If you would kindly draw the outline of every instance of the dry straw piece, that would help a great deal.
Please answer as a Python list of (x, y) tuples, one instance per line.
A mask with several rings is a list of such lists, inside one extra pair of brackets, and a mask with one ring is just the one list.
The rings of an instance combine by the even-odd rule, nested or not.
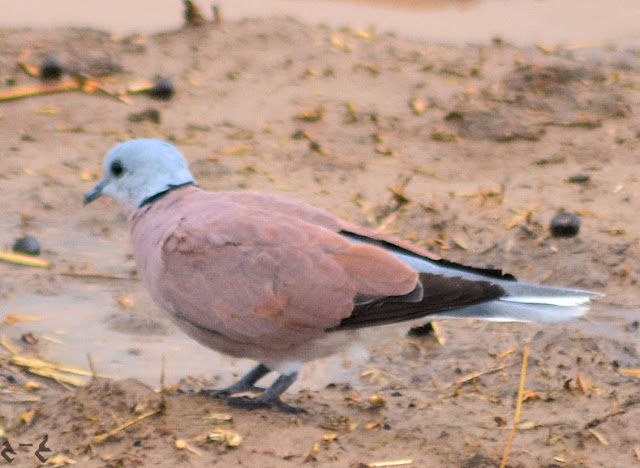
[(156, 409), (147, 412), (137, 417), (132, 419), (125, 423), (103, 434), (97, 435), (91, 440), (95, 443), (101, 443), (107, 439), (117, 434), (127, 428), (143, 420), (160, 412), (160, 409)]
[(26, 368), (28, 372), (43, 377), (49, 378), (63, 385), (69, 385), (79, 387), (86, 385), (86, 380), (69, 374), (85, 376), (92, 376), (91, 372), (83, 369), (62, 365), (33, 357), (23, 356), (16, 353), (11, 356), (4, 356), (0, 355), (0, 360), (4, 360), (13, 365)]
[(398, 459), (400, 460), (381, 461), (368, 463), (366, 466), (369, 468), (381, 468), (390, 467), (405, 466), (413, 464), (413, 459)]
[(516, 407), (513, 424), (503, 455), (500, 468), (505, 468), (515, 433), (517, 429), (520, 418), (522, 404), (524, 393), (524, 388), (526, 377), (530, 341), (525, 341), (522, 364), (520, 380)]
[(0, 260), (5, 261), (11, 263), (18, 264), (26, 266), (31, 266), (45, 268), (51, 268), (50, 262), (29, 255), (25, 255), (6, 251), (0, 251)]

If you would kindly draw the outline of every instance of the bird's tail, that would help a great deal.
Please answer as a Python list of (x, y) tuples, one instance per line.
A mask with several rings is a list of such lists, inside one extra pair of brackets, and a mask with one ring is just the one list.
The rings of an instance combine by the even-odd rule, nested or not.
[[(567, 321), (583, 315), (588, 309), (590, 300), (600, 296), (600, 293), (576, 289), (539, 285), (517, 281), (511, 275), (504, 275), (498, 270), (485, 269), (462, 265), (443, 260), (434, 260), (386, 242), (383, 246), (418, 272), (447, 277), (454, 277), (474, 281), (482, 281), (499, 285), (507, 294), (496, 299), (476, 304), (434, 313), (432, 318), (477, 318), (496, 321), (553, 322)], [(372, 242), (365, 237), (350, 235), (351, 239), (356, 242)]]
[(437, 314), (439, 318), (476, 318), (494, 321), (552, 322), (568, 321), (582, 315), (588, 310), (590, 300), (601, 295), (594, 292), (575, 289), (545, 286), (513, 281), (497, 281), (506, 290), (507, 295), (495, 300)]

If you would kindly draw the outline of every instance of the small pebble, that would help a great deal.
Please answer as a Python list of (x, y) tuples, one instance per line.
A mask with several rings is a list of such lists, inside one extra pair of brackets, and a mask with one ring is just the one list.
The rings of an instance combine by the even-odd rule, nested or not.
[(29, 332), (21, 335), (21, 340), (26, 343), (29, 344), (33, 345), (37, 343), (38, 341), (37, 337), (32, 334), (34, 333)]
[(550, 230), (553, 237), (573, 237), (578, 234), (580, 226), (580, 219), (574, 212), (562, 212), (555, 215), (550, 224)]
[(44, 59), (40, 66), (40, 78), (44, 80), (57, 80), (61, 78), (64, 68), (61, 62), (57, 58), (53, 56), (49, 56)]
[(159, 78), (153, 85), (149, 91), (149, 95), (154, 98), (164, 100), (168, 100), (172, 98), (175, 93), (175, 90), (172, 82), (167, 78)]
[(15, 252), (34, 256), (38, 256), (40, 253), (40, 246), (38, 241), (32, 236), (25, 236), (17, 239), (14, 243), (12, 249)]

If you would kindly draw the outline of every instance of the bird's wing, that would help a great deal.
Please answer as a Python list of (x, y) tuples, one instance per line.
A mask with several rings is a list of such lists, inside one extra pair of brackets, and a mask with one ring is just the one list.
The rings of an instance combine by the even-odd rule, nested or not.
[(410, 294), (395, 297), (390, 296), (363, 302), (356, 305), (350, 316), (343, 319), (338, 326), (331, 329), (333, 331), (360, 328), (407, 321), (497, 299), (505, 295), (504, 289), (499, 285), (486, 281), (475, 281), (457, 277), (452, 277), (429, 273), (420, 273), (418, 284), (415, 290)]
[(514, 281), (517, 279), (513, 275), (506, 273), (499, 269), (491, 268), (484, 268), (467, 265), (451, 261), (443, 258), (433, 252), (419, 246), (395, 237), (367, 229), (351, 223), (346, 222), (342, 222), (340, 232), (350, 240), (380, 247), (397, 255), (412, 257), (423, 261), (436, 267), (436, 269), (448, 269), (454, 276), (454, 272), (464, 272), (491, 280), (492, 279), (497, 280)]
[[(289, 216), (286, 210), (264, 210), (227, 200), (221, 203), (212, 198), (205, 203), (171, 203), (173, 225), (170, 229), (153, 219), (166, 214), (163, 205), (172, 201), (166, 196), (137, 220), (134, 235), (134, 249), (144, 249), (144, 230), (153, 227), (164, 232), (155, 243), (159, 261), (144, 261), (154, 253), (140, 254), (141, 273), (161, 303), (199, 327), (208, 329), (239, 342), (247, 342), (274, 349), (281, 349), (307, 340), (337, 326), (352, 313), (357, 298), (364, 296), (375, 298), (404, 295), (411, 292), (417, 284), (417, 272), (391, 254), (375, 246), (353, 243), (338, 233), (295, 216)], [(157, 267), (159, 272), (144, 270)]]
[[(423, 263), (438, 266), (430, 271), (420, 269), (418, 284), (412, 293), (397, 297), (389, 296), (358, 303), (350, 316), (344, 319), (332, 331), (366, 327), (405, 321), (495, 300), (506, 295), (505, 289), (494, 281), (500, 279), (509, 281), (514, 278), (510, 275), (505, 275), (499, 270), (476, 268), (448, 261), (427, 250), (394, 237), (375, 232), (347, 222), (342, 222), (340, 233), (351, 241), (368, 246), (375, 246), (402, 258), (415, 257)], [(460, 271), (472, 273), (473, 277), (460, 276)]]
[(401, 242), (343, 222), (320, 210), (302, 203), (268, 195), (229, 192), (209, 193), (190, 186), (169, 194), (135, 214), (132, 232), (136, 259), (142, 276), (155, 299), (199, 327), (209, 329), (238, 342), (250, 342), (273, 348), (284, 348), (322, 334), (326, 330), (357, 328), (413, 319), (432, 313), (491, 300), (504, 293), (501, 289), (486, 282), (417, 272), (396, 256), (398, 250), (411, 253)]

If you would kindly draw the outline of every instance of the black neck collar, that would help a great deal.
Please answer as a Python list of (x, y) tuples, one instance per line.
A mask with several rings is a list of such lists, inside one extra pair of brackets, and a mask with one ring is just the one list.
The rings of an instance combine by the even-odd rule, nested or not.
[(192, 181), (186, 183), (174, 185), (170, 184), (166, 190), (162, 191), (151, 196), (143, 200), (139, 207), (139, 208), (152, 203), (158, 200), (163, 197), (167, 194), (175, 189), (183, 187), (188, 185), (192, 185), (196, 186), (197, 184)]

